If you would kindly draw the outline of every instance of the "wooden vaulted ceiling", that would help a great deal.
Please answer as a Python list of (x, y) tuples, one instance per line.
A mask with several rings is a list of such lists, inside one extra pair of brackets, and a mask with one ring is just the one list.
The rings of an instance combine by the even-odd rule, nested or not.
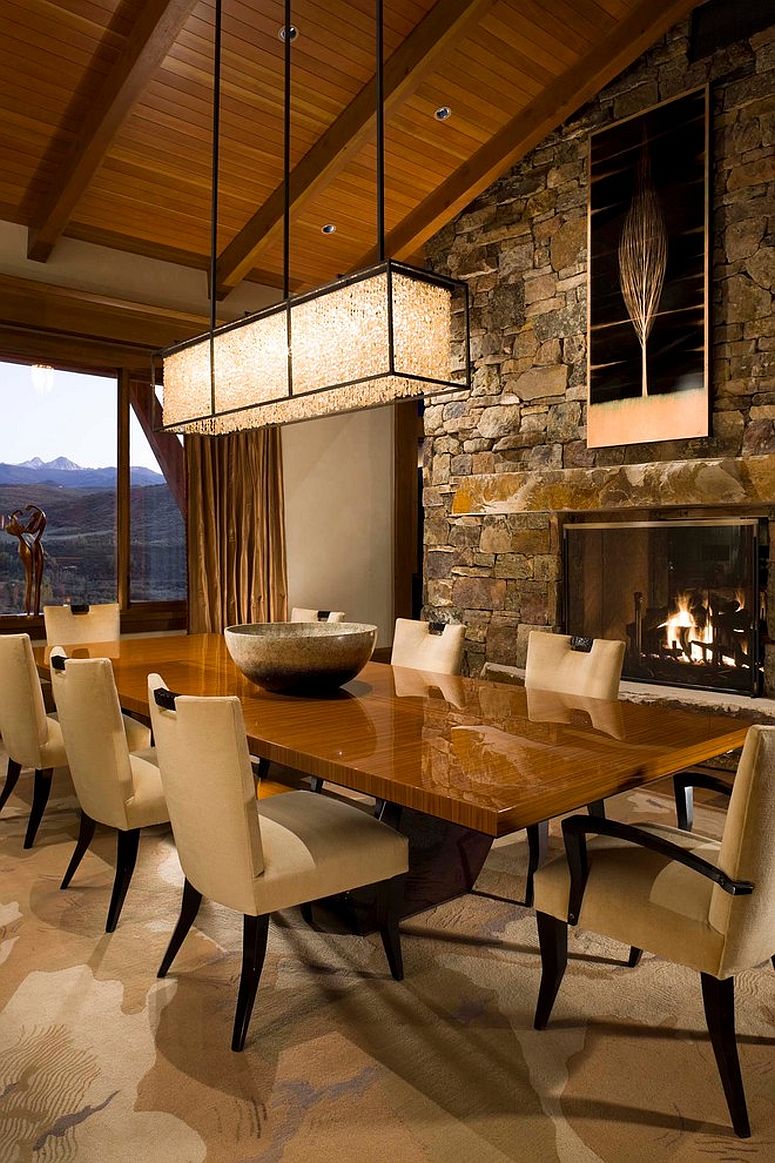
[[(4, 0), (0, 6), (0, 217), (29, 227), (29, 257), (46, 262), (62, 235), (205, 268), (209, 252), (213, 0)], [(692, 0), (385, 0), (386, 204), (389, 250), (395, 257), (416, 257), (428, 237), (695, 6)], [(294, 0), (292, 165), (293, 214), (291, 268), (294, 288), (317, 285), (374, 257), (374, 0)], [(282, 81), (282, 0), (224, 0), (218, 285), (222, 296), (246, 277), (279, 286), (282, 270)], [(432, 114), (444, 104), (453, 116), (442, 124)], [(335, 234), (321, 234), (325, 222), (336, 223)]]

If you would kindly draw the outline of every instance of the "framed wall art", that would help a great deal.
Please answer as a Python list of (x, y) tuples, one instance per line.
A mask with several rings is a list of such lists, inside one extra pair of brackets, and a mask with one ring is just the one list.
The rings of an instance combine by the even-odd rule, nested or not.
[(588, 448), (702, 436), (709, 434), (708, 335), (708, 91), (705, 87), (680, 96), (590, 135), (588, 241)]

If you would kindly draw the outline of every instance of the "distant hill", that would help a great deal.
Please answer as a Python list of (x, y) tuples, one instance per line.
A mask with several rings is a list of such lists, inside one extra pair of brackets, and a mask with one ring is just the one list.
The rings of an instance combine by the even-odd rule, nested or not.
[[(16, 465), (0, 463), (0, 485), (45, 485), (70, 488), (115, 489), (117, 471), (115, 467), (95, 468), (84, 468), (65, 457), (58, 457), (47, 463), (37, 456), (30, 460)], [(130, 468), (130, 484), (135, 487), (164, 484), (164, 475), (147, 468), (135, 466)]]

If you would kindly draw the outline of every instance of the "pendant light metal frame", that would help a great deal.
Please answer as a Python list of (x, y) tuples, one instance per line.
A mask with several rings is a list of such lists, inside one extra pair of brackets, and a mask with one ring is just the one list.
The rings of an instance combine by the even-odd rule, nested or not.
[[(216, 323), (216, 285), (222, 0), (215, 0), (213, 95), (213, 174), (210, 270), (210, 326), (208, 332), (164, 349), (160, 354), (165, 366), (164, 419), (161, 430), (209, 435), (360, 410), (410, 398), (444, 396), (470, 389), (470, 309), (467, 283), (385, 257), (383, 25), (382, 0), (376, 0), (376, 164), (377, 186), (376, 217), (378, 263), (305, 293), (290, 296), (290, 225), (291, 37), (284, 40), (284, 124), (283, 301), (219, 327)], [(335, 366), (342, 351), (352, 355), (352, 368), (318, 386), (310, 368), (321, 330), (302, 325), (305, 305), (319, 302), (324, 310), (329, 297), (332, 310), (328, 358)], [(361, 292), (377, 304), (377, 320), (362, 344), (357, 334), (344, 341), (349, 306), (357, 317), (357, 286), (375, 281)], [(262, 367), (241, 366), (232, 337), (241, 330), (246, 332), (246, 348), (269, 353), (274, 390), (262, 378)], [(456, 299), (462, 308), (463, 379), (452, 379), (452, 307)], [(444, 357), (432, 349), (433, 336), (441, 324)], [(278, 317), (284, 316), (285, 352), (278, 347)], [(291, 0), (285, 0), (285, 28), (291, 27)], [(359, 356), (374, 361), (366, 370), (358, 367)], [(294, 334), (298, 342), (294, 361)], [(396, 343), (402, 351), (397, 360)]]

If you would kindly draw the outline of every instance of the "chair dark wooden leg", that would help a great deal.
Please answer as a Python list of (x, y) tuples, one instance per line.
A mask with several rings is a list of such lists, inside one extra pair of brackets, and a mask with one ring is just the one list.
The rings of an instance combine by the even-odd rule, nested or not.
[(773, 957), (771, 959), (772, 964), (774, 969), (775, 969), (775, 955), (773, 955)]
[(404, 975), (399, 924), (405, 892), (406, 873), (378, 883), (376, 905), (379, 930), (391, 973), (395, 980), (402, 981)]
[(734, 1130), (739, 1137), (748, 1138), (751, 1133), (735, 1035), (734, 995), (734, 978), (730, 977), (723, 981), (703, 972), (701, 979), (704, 1008), (712, 1045)]
[(587, 807), (588, 815), (600, 818), (606, 818), (606, 813), (605, 800), (600, 800), (592, 801)]
[(300, 905), (300, 911), (303, 919), (306, 924), (311, 926), (313, 923), (313, 915), (312, 902), (306, 902)]
[(533, 1028), (540, 1030), (546, 1028), (567, 964), (567, 923), (559, 920), (547, 914), (538, 912), (536, 916), (542, 964), (542, 974)]
[(6, 778), (0, 798), (0, 809), (1, 811), (13, 791), (18, 781), (21, 770), (21, 765), (9, 757), (8, 761)]
[(76, 846), (59, 889), (66, 889), (69, 885), (85, 854), (93, 838), (97, 822), (81, 810), (79, 833)]
[(238, 1052), (243, 1050), (266, 952), (269, 922), (269, 915), (257, 916), (243, 915), (243, 949), (242, 966), (231, 1046), (233, 1051)]
[(311, 777), (311, 790), (315, 793), (320, 793), (323, 791), (324, 783), (324, 779), (321, 777)]
[(676, 819), (678, 828), (687, 831), (692, 831), (693, 825), (693, 788), (690, 786), (681, 787), (674, 778), (674, 794), (676, 809)]
[(164, 978), (190, 929), (197, 915), (203, 896), (185, 879), (184, 884), (180, 915), (157, 973), (157, 977)]
[(23, 846), (26, 850), (32, 847), (50, 794), (53, 768), (35, 770), (33, 790), (33, 800)]
[(642, 956), (642, 950), (633, 946), (630, 950), (627, 962), (627, 966), (630, 968), (635, 968), (640, 963)]
[(548, 853), (549, 837), (549, 828), (548, 821), (543, 821), (537, 824), (528, 826), (526, 830), (527, 834), (529, 853), (528, 865), (525, 888), (525, 906), (532, 907), (534, 898), (534, 875), (544, 862)]
[(113, 932), (117, 925), (136, 862), (140, 836), (140, 829), (125, 830), (117, 830), (117, 855), (116, 870), (106, 926), (106, 932)]

